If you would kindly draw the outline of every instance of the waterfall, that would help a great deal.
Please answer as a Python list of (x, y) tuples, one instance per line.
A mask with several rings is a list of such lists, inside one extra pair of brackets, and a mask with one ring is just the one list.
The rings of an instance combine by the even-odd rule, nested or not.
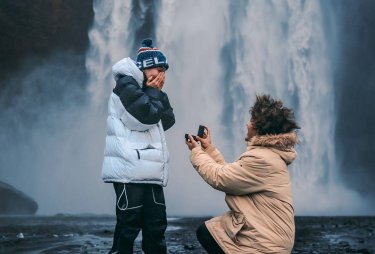
[[(228, 80), (225, 85), (230, 86), (235, 85), (226, 89), (233, 103), (233, 118), (229, 122), (231, 126), (239, 122), (238, 115), (245, 115), (248, 107), (235, 106), (238, 102), (242, 105), (254, 98), (254, 93), (269, 93), (277, 98), (281, 98), (287, 106), (291, 107), (295, 110), (297, 119), (302, 129), (299, 133), (300, 142), (297, 148), (300, 156), (290, 168), (293, 185), (294, 201), (297, 214), (341, 214), (360, 213), (363, 209), (363, 200), (355, 193), (349, 190), (342, 185), (339, 178), (335, 155), (334, 138), (335, 117), (334, 106), (335, 99), (333, 85), (333, 52), (328, 51), (330, 41), (327, 41), (324, 28), (328, 25), (323, 22), (324, 11), (320, 1), (301, 1), (291, 0), (286, 2), (274, 1), (250, 1), (247, 6), (241, 7), (237, 5), (232, 7), (239, 9), (230, 13), (242, 13), (244, 16), (241, 24), (229, 26), (232, 32), (230, 38), (235, 38), (235, 44), (229, 39), (229, 45), (237, 45), (238, 50), (235, 55), (236, 71), (232, 80)], [(239, 143), (243, 136), (242, 132), (240, 136), (233, 134)], [(228, 20), (240, 20), (236, 17)]]
[[(20, 60), (18, 68), (8, 67), (3, 70), (4, 77), (0, 99), (1, 103), (0, 142), (4, 148), (0, 156), (0, 178), (36, 199), (39, 206), (38, 214), (73, 213), (113, 213), (115, 195), (111, 184), (104, 184), (101, 179), (101, 168), (104, 148), (108, 98), (115, 83), (111, 74), (111, 66), (123, 57), (135, 57), (141, 40), (146, 37), (153, 37), (155, 45), (165, 53), (170, 64), (164, 89), (168, 94), (176, 116), (176, 125), (166, 133), (171, 159), (169, 184), (166, 189), (168, 215), (217, 215), (227, 210), (224, 200), (224, 194), (212, 189), (198, 175), (189, 162), (189, 152), (184, 142), (184, 133), (196, 133), (199, 123), (211, 127), (214, 144), (222, 151), (228, 162), (233, 161), (245, 148), (246, 123), (250, 117), (249, 110), (255, 100), (255, 93), (268, 93), (283, 100), (286, 106), (294, 109), (298, 122), (302, 128), (299, 132), (298, 158), (290, 167), (296, 215), (374, 214), (370, 206), (373, 189), (365, 184), (371, 182), (371, 133), (364, 130), (371, 121), (371, 74), (371, 59), (369, 51), (372, 40), (369, 15), (361, 10), (371, 9), (369, 1), (363, 4), (354, 3), (344, 4), (338, 1), (270, 0), (152, 0), (94, 0), (94, 19), (89, 32), (90, 46), (85, 57), (80, 50), (85, 44), (70, 48), (73, 39), (52, 45), (57, 36), (54, 23), (37, 28), (40, 20), (36, 18), (28, 32), (34, 33), (29, 39), (30, 47), (15, 45), (14, 49), (22, 49), (14, 58)], [(5, 26), (9, 29), (23, 24), (24, 19), (14, 22), (19, 16), (14, 16)], [(360, 195), (350, 190), (348, 186), (359, 189), (370, 201), (366, 203)], [(43, 34), (54, 34), (47, 43), (38, 41)], [(347, 159), (341, 161), (350, 165), (338, 165), (337, 150)], [(84, 30), (92, 13), (81, 20), (86, 25), (76, 24)], [(352, 179), (347, 186), (342, 185), (341, 175)], [(7, 44), (16, 40), (22, 33), (16, 33)], [(359, 89), (351, 99), (352, 85)], [(333, 80), (334, 66), (336, 67), (335, 86)], [(353, 72), (351, 64), (358, 64)], [(334, 135), (339, 146), (335, 147)], [(81, 48), (78, 53), (72, 48)], [(48, 45), (41, 51), (36, 49)], [(338, 120), (341, 128), (335, 126)]]
[[(243, 141), (246, 131), (245, 124), (250, 118), (248, 111), (254, 102), (256, 93), (268, 93), (283, 100), (285, 105), (294, 109), (298, 121), (302, 128), (299, 132), (300, 141), (298, 147), (299, 157), (290, 170), (292, 180), (297, 214), (342, 214), (360, 211), (360, 198), (340, 184), (336, 166), (334, 140), (334, 130), (335, 122), (332, 63), (325, 34), (323, 19), (323, 10), (320, 1), (306, 1), (292, 0), (284, 2), (276, 1), (218, 1), (212, 6), (206, 0), (198, 3), (191, 1), (182, 2), (169, 0), (163, 2), (160, 15), (159, 40), (163, 42), (162, 46), (170, 55), (171, 70), (169, 82), (171, 91), (171, 100), (180, 103), (175, 105), (178, 124), (172, 131), (173, 140), (178, 140), (180, 134), (187, 130), (195, 131), (194, 126), (204, 123), (212, 127), (214, 141), (225, 155), (227, 159), (232, 160), (244, 150)], [(176, 154), (180, 147), (172, 143), (175, 148), (172, 153), (172, 170), (182, 163), (184, 159)], [(176, 186), (181, 186), (188, 173), (184, 172)], [(173, 167), (173, 156), (179, 160)], [(202, 204), (209, 202), (211, 193)], [(193, 177), (192, 185), (198, 184)]]
[(107, 1), (94, 1), (94, 11), (95, 15), (93, 27), (89, 32), (90, 46), (86, 60), (86, 67), (90, 76), (89, 81), (89, 89), (92, 96), (93, 105), (98, 108), (103, 108), (112, 88), (113, 81), (111, 69), (113, 63), (119, 60), (129, 52), (126, 42), (128, 35), (128, 28), (127, 26), (131, 12), (131, 6), (129, 1), (116, 1), (111, 0)]
[[(188, 162), (189, 153), (184, 142), (183, 133), (195, 133), (200, 123), (212, 128), (213, 143), (223, 152), (228, 162), (234, 160), (244, 149), (245, 124), (250, 118), (248, 111), (254, 102), (256, 93), (267, 93), (284, 101), (285, 105), (294, 109), (298, 122), (302, 128), (299, 132), (298, 158), (290, 169), (293, 184), (294, 202), (297, 214), (340, 214), (360, 212), (361, 199), (341, 185), (336, 166), (334, 140), (334, 129), (335, 121), (332, 65), (328, 43), (325, 35), (322, 3), (318, 1), (289, 0), (285, 1), (240, 1), (218, 0), (214, 4), (210, 1), (192, 1), (163, 0), (155, 10), (157, 22), (151, 36), (156, 36), (157, 46), (165, 53), (170, 64), (164, 89), (168, 94), (176, 116), (176, 125), (167, 132), (167, 140), (171, 155), (170, 178), (166, 192), (168, 213), (182, 215), (208, 215), (217, 214), (226, 210), (223, 195), (206, 185)], [(95, 22), (90, 34), (91, 48), (87, 57), (87, 68), (90, 74), (90, 89), (93, 103), (97, 108), (105, 104), (113, 84), (110, 75), (111, 65), (123, 57), (135, 55), (134, 49), (140, 36), (131, 41), (130, 37), (140, 34), (132, 27), (127, 25), (132, 14), (131, 5), (128, 1), (95, 1)]]

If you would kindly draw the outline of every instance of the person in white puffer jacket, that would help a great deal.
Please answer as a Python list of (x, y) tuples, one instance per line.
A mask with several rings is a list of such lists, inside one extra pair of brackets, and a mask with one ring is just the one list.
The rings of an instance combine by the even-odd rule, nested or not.
[(142, 248), (145, 253), (166, 253), (165, 232), (167, 226), (165, 201), (163, 189), (167, 184), (169, 155), (165, 138), (164, 131), (172, 127), (176, 121), (167, 94), (162, 91), (165, 79), (165, 72), (169, 67), (166, 57), (159, 49), (152, 47), (152, 39), (144, 39), (138, 52), (137, 63), (130, 58), (124, 58), (114, 65), (112, 69), (116, 85), (109, 99), (108, 106), (107, 131), (106, 142), (102, 172), (102, 178), (104, 182), (113, 183), (116, 194), (116, 212), (117, 220), (112, 247), (109, 253), (133, 253), (134, 241), (142, 228)]

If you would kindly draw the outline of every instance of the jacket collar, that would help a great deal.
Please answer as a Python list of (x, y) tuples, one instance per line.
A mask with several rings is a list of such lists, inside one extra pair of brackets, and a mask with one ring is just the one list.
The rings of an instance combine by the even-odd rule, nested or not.
[(260, 135), (254, 136), (247, 144), (248, 148), (250, 146), (258, 146), (274, 148), (279, 150), (286, 151), (291, 150), (298, 142), (297, 136), (295, 132), (291, 132), (289, 133), (278, 134)]

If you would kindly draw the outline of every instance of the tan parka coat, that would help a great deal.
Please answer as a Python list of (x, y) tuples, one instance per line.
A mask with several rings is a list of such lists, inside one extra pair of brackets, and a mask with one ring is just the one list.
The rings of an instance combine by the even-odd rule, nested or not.
[(206, 221), (206, 225), (211, 234), (225, 253), (275, 253), (279, 254), (291, 252), (294, 242), (295, 229), (292, 199), (291, 184), (287, 166), (295, 159), (296, 153), (293, 147), (297, 142), (297, 135), (293, 132), (284, 134), (255, 136), (248, 143), (247, 149), (234, 163), (226, 163), (222, 155), (213, 145), (204, 150), (200, 147), (193, 148), (190, 159), (193, 165), (202, 178), (214, 188), (226, 193), (225, 199), (230, 211), (221, 216)]

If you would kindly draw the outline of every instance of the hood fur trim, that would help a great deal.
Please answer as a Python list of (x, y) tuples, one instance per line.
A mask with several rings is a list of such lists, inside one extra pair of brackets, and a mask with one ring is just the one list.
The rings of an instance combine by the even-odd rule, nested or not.
[(249, 143), (249, 145), (254, 146), (259, 146), (277, 148), (275, 149), (286, 151), (292, 149), (298, 142), (297, 134), (295, 132), (292, 132), (288, 133), (279, 134), (271, 135), (264, 135), (254, 136)]

